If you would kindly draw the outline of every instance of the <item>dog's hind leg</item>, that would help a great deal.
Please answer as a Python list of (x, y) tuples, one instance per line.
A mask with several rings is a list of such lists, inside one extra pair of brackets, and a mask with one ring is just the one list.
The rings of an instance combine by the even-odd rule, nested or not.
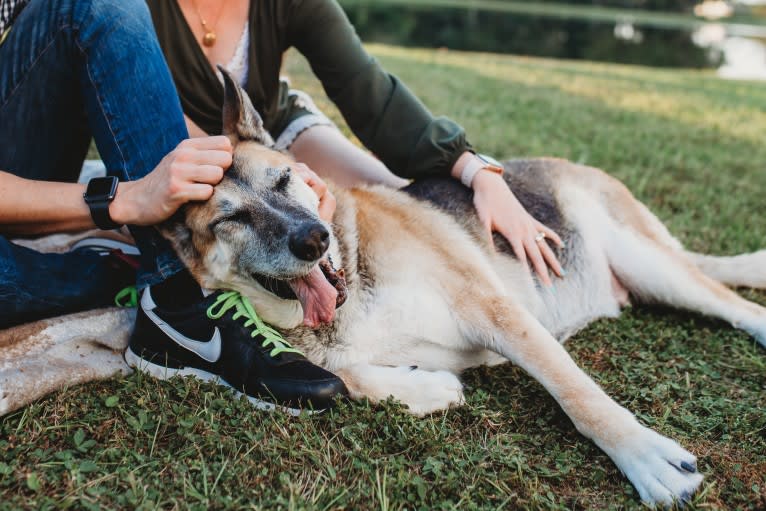
[(756, 252), (731, 256), (715, 256), (690, 252), (685, 253), (699, 269), (709, 277), (730, 286), (766, 289), (766, 250), (761, 250)]
[(345, 383), (352, 399), (368, 398), (374, 403), (382, 401), (391, 397), (408, 406), (411, 413), (420, 416), (462, 404), (464, 400), (463, 396), (462, 385), (455, 375), (446, 371), (425, 371), (413, 366), (392, 367), (367, 364), (357, 364), (334, 371)]
[[(690, 262), (710, 278), (728, 285), (766, 289), (766, 250), (729, 257), (717, 257), (685, 251), (680, 241), (671, 234), (661, 220), (654, 215), (648, 207), (637, 199), (623, 183), (598, 169), (577, 165), (568, 164), (561, 167), (567, 171), (560, 173), (559, 193), (565, 203), (576, 205), (567, 212), (570, 217), (575, 218), (584, 210), (580, 205), (592, 202), (599, 203), (605, 210), (606, 216), (601, 210), (597, 210), (596, 221), (607, 216), (612, 221), (608, 231), (623, 232), (629, 231), (638, 235), (642, 244), (649, 243), (667, 253), (675, 253), (685, 266)], [(620, 242), (605, 237), (608, 246), (614, 246)], [(579, 220), (586, 225), (593, 223), (593, 217)], [(640, 261), (640, 258), (634, 255), (633, 260)], [(619, 251), (619, 246), (612, 253)], [(636, 243), (628, 243), (632, 247)]]
[(623, 183), (597, 170), (587, 169), (598, 176), (595, 180), (604, 203), (611, 217), (619, 223), (624, 224), (667, 250), (682, 252), (709, 277), (730, 286), (739, 286), (766, 289), (766, 249), (751, 253), (728, 257), (722, 257), (686, 252), (679, 240), (672, 235), (664, 224), (647, 206), (637, 199)]
[(606, 452), (637, 489), (642, 499), (649, 504), (671, 505), (675, 501), (687, 500), (703, 480), (696, 470), (696, 458), (675, 442), (641, 425), (631, 413), (614, 402), (577, 366), (564, 349), (527, 309), (503, 296), (490, 297), (474, 294), (456, 304), (454, 310), (460, 311), (461, 327), (467, 337), (480, 346), (497, 352), (521, 367), (543, 385), (558, 402), (582, 434), (591, 439)]
[[(749, 333), (766, 348), (766, 308), (746, 300), (717, 280), (707, 275), (697, 264), (699, 260), (688, 257), (686, 253), (659, 244), (633, 231), (620, 226), (614, 226), (604, 241), (610, 266), (622, 284), (640, 301), (654, 302), (694, 311), (722, 319)], [(708, 265), (708, 270), (722, 276), (731, 267)], [(749, 257), (758, 257), (757, 253)], [(751, 265), (747, 270), (754, 270)]]

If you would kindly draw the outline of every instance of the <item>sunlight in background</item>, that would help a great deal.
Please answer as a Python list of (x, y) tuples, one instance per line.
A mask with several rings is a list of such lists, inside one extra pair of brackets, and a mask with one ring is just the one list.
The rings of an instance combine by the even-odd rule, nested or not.
[(723, 63), (718, 70), (718, 75), (724, 78), (731, 79), (766, 80), (766, 45), (762, 39), (731, 35), (723, 24), (707, 24), (697, 29), (692, 35), (692, 40), (699, 46), (715, 52), (719, 52), (722, 56)]

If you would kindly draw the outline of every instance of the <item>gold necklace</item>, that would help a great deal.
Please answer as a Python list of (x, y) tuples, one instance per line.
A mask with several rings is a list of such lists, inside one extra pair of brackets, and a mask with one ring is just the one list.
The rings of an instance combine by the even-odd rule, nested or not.
[(192, 0), (192, 3), (198, 15), (200, 23), (204, 32), (201, 42), (206, 47), (211, 47), (216, 43), (217, 37), (214, 29), (223, 10), (226, 0), (221, 1), (221, 6), (213, 24), (211, 29), (202, 15), (197, 4), (196, 0)]

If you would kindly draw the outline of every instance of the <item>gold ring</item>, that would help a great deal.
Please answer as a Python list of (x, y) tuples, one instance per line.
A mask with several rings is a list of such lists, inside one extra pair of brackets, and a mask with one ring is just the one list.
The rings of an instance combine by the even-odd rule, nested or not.
[(546, 237), (546, 233), (542, 232), (540, 232), (535, 236), (534, 241), (538, 243), (539, 243), (545, 239)]

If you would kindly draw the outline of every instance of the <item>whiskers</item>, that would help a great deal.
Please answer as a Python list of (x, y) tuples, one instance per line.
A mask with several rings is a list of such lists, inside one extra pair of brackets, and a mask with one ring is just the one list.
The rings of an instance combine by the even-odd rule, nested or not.
[(252, 276), (265, 290), (283, 299), (296, 299), (295, 295), (288, 283), (284, 280), (278, 279), (274, 277), (253, 273)]
[(275, 278), (266, 276), (264, 278), (264, 282), (262, 282), (264, 288), (268, 291), (274, 294), (278, 294), (280, 287), (280, 281)]

